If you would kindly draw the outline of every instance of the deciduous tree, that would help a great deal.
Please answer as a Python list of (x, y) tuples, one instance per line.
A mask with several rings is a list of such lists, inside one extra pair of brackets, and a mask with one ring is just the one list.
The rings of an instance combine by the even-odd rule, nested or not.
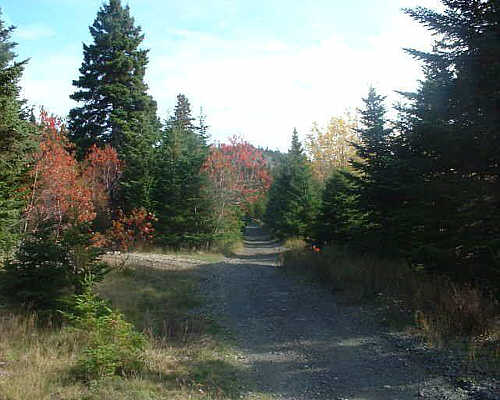
[(204, 167), (210, 178), (213, 198), (216, 207), (217, 223), (216, 230), (220, 228), (225, 217), (232, 212), (234, 207), (240, 207), (244, 209), (249, 204), (253, 204), (264, 196), (271, 184), (271, 178), (266, 161), (263, 157), (262, 152), (247, 142), (237, 136), (233, 136), (228, 144), (222, 144), (212, 147)]
[(327, 125), (326, 129), (320, 129), (316, 123), (312, 127), (311, 133), (307, 135), (305, 145), (311, 164), (313, 176), (320, 182), (324, 182), (334, 169), (347, 169), (350, 165), (350, 160), (355, 157), (356, 151), (353, 144), (358, 142), (356, 123), (351, 116), (347, 114), (343, 117), (332, 117)]
[(57, 238), (62, 231), (70, 226), (91, 222), (95, 217), (95, 210), (92, 200), (91, 188), (86, 183), (81, 174), (80, 168), (75, 158), (72, 145), (67, 138), (65, 128), (59, 120), (42, 111), (41, 118), (41, 125), (42, 135), (38, 150), (34, 155), (34, 166), (30, 173), (31, 180), (28, 205), (26, 211), (26, 229), (31, 232), (37, 230), (39, 226), (53, 222)]

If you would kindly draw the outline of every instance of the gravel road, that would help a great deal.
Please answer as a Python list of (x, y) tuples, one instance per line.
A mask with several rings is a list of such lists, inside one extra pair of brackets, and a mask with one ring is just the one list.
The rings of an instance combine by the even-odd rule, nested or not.
[(375, 320), (369, 307), (339, 305), (332, 294), (324, 287), (289, 277), (278, 266), (279, 253), (283, 250), (266, 236), (258, 226), (252, 225), (246, 229), (245, 248), (235, 256), (220, 263), (204, 265), (201, 269), (203, 291), (207, 297), (209, 310), (233, 333), (244, 365), (249, 369), (256, 384), (247, 395), (247, 399), (258, 399), (264, 393), (270, 398), (291, 400), (320, 399), (372, 400), (441, 399), (459, 400), (464, 399), (500, 399), (495, 393), (494, 381), (490, 380), (490, 387), (460, 387), (448, 376), (433, 370), (411, 355), (412, 351), (404, 342), (396, 343)]

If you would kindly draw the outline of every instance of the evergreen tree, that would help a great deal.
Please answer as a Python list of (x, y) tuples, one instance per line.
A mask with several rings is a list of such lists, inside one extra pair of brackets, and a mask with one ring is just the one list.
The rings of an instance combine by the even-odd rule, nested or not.
[(89, 45), (83, 44), (84, 60), (80, 69), (80, 78), (72, 83), (78, 90), (70, 97), (83, 105), (70, 110), (70, 138), (76, 143), (81, 159), (93, 143), (102, 146), (110, 143), (117, 151), (125, 166), (122, 181), (122, 205), (129, 209), (141, 206), (151, 209), (154, 178), (151, 173), (154, 163), (154, 146), (157, 142), (160, 125), (156, 116), (156, 103), (147, 93), (147, 86), (144, 82), (148, 51), (139, 48), (144, 38), (140, 27), (136, 27), (128, 6), (123, 7), (120, 0), (110, 0), (99, 11), (90, 31), (94, 42)]
[(23, 103), (19, 98), (19, 91), (18, 82), (21, 77), (26, 61), (15, 63), (13, 49), (15, 44), (9, 39), (14, 27), (5, 27), (3, 22), (0, 18), (0, 260), (6, 255), (15, 243), (20, 233), (20, 216), (24, 203), (22, 194), (23, 178), (29, 160), (28, 155), (33, 147), (33, 140), (34, 128), (24, 118), (26, 114), (22, 107)]
[[(423, 250), (418, 254), (434, 254), (434, 268), (444, 269), (453, 268), (462, 273), (464, 269), (456, 269), (457, 264), (481, 264), (498, 262), (494, 255), (498, 246), (500, 220), (498, 187), (500, 166), (498, 149), (500, 145), (498, 105), (500, 101), (500, 56), (499, 9), (496, 1), (472, 0), (468, 1), (446, 0), (444, 14), (419, 7), (405, 12), (441, 37), (431, 53), (407, 50), (414, 57), (424, 62), (425, 78), (416, 93), (405, 93), (411, 104), (400, 109), (399, 129), (402, 133), (393, 148), (401, 171), (399, 190), (402, 206), (395, 221), (406, 225), (407, 241)], [(439, 258), (448, 262), (436, 262)]]
[(355, 144), (358, 160), (352, 160), (351, 164), (357, 173), (345, 176), (350, 182), (351, 189), (356, 192), (356, 207), (359, 213), (359, 217), (363, 216), (364, 222), (358, 226), (363, 235), (357, 238), (358, 241), (363, 241), (365, 245), (371, 246), (381, 250), (382, 240), (394, 247), (393, 225), (392, 221), (394, 208), (398, 206), (397, 181), (397, 174), (395, 170), (395, 160), (391, 148), (392, 143), (391, 136), (392, 130), (385, 127), (387, 123), (385, 116), (386, 110), (384, 104), (385, 97), (378, 94), (372, 86), (367, 97), (363, 99), (364, 107), (358, 110), (360, 117), (360, 126), (357, 130), (360, 142)]
[[(324, 243), (333, 243), (343, 245), (354, 241), (358, 242), (361, 237), (359, 233), (365, 221), (363, 213), (359, 210), (358, 195), (356, 192), (356, 184), (347, 170), (334, 170), (326, 182), (322, 195), (322, 200), (315, 228), (315, 238)], [(362, 243), (356, 243), (358, 246)]]
[(211, 205), (207, 190), (208, 180), (202, 170), (202, 166), (208, 154), (206, 127), (202, 116), (199, 126), (195, 126), (189, 101), (184, 95), (179, 93), (173, 116), (168, 120), (158, 149), (159, 157), (156, 168), (157, 183), (154, 196), (157, 213), (159, 219), (158, 224), (160, 235), (160, 240), (165, 244), (176, 247), (187, 246), (197, 247), (209, 244), (212, 239), (212, 226)]
[(268, 225), (279, 237), (310, 237), (319, 205), (318, 189), (313, 180), (310, 169), (296, 130), (295, 128), (292, 135), (291, 147), (271, 187), (265, 216), (265, 220)]
[(4, 68), (12, 61), (13, 61), (15, 57), (15, 53), (12, 51), (17, 44), (12, 41), (10, 37), (15, 28), (14, 26), (6, 27), (2, 19), (2, 12), (0, 8), (0, 65)]
[(356, 145), (357, 153), (364, 163), (354, 163), (357, 168), (367, 175), (374, 175), (378, 169), (383, 169), (386, 158), (390, 156), (389, 141), (389, 137), (391, 130), (385, 128), (386, 121), (385, 116), (386, 110), (384, 104), (385, 97), (378, 95), (375, 89), (371, 86), (367, 98), (363, 99), (364, 105), (364, 109), (359, 110), (361, 127), (357, 129), (361, 143)]

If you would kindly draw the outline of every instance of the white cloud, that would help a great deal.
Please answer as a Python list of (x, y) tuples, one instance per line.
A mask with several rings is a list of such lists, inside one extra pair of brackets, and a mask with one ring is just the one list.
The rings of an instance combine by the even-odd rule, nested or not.
[[(202, 105), (215, 139), (222, 140), (234, 134), (242, 134), (252, 143), (284, 150), (288, 148), (292, 130), (295, 126), (303, 136), (310, 130), (313, 120), (323, 125), (332, 116), (360, 106), (362, 97), (366, 96), (369, 85), (373, 85), (383, 94), (388, 95), (388, 106), (398, 98), (393, 90), (412, 90), (421, 76), (420, 66), (402, 51), (403, 46), (429, 50), (431, 41), (427, 31), (399, 12), (376, 36), (367, 37), (365, 43), (353, 48), (342, 37), (333, 35), (313, 44), (302, 46), (275, 37), (266, 40), (227, 38), (206, 33), (185, 30), (165, 33), (164, 40), (144, 44), (151, 48), (147, 79), (151, 94), (158, 102), (161, 119), (166, 117), (175, 104), (177, 94), (181, 92), (189, 97), (196, 115)], [(81, 47), (77, 45), (41, 60), (31, 59), (23, 78), (24, 96), (37, 105), (44, 105), (48, 110), (64, 116), (74, 104), (68, 97), (74, 90), (70, 82), (78, 77), (78, 68), (82, 60)], [(415, 7), (414, 0), (404, 0), (398, 5)], [(422, 5), (433, 6), (436, 0), (429, 0)]]
[(374, 85), (380, 92), (388, 96), (388, 106), (398, 98), (393, 90), (412, 90), (421, 76), (420, 65), (402, 51), (403, 46), (428, 50), (432, 41), (426, 30), (402, 15), (393, 19), (381, 34), (366, 39), (366, 45), (359, 48), (350, 47), (341, 37), (332, 36), (308, 47), (298, 47), (273, 40), (263, 43), (259, 42), (227, 39), (195, 32), (184, 32), (179, 42), (164, 44), (170, 50), (167, 55), (159, 55), (152, 48), (148, 79), (152, 94), (158, 101), (161, 113), (173, 107), (178, 91), (186, 94), (196, 109), (202, 104), (212, 132), (219, 140), (236, 133), (242, 134), (253, 143), (283, 149), (288, 148), (291, 132), (295, 125), (303, 136), (308, 132), (313, 121), (324, 123), (332, 116), (359, 106), (370, 85)]
[(36, 40), (48, 38), (55, 36), (56, 32), (48, 26), (41, 24), (33, 24), (31, 25), (26, 25), (22, 27), (18, 28), (14, 31), (15, 37), (24, 40)]
[(21, 81), (21, 85), (23, 89), (21, 95), (27, 99), (30, 104), (38, 108), (43, 106), (48, 112), (53, 113), (64, 118), (68, 112), (76, 103), (69, 99), (69, 95), (74, 91), (71, 81), (78, 78), (78, 69), (82, 61), (81, 50), (77, 52), (76, 48), (70, 48), (59, 54), (49, 56), (44, 59), (36, 58), (32, 58), (27, 65)]

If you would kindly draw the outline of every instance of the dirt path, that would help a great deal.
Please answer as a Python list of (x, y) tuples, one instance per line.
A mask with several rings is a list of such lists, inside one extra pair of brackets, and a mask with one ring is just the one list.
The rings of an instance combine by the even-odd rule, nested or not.
[(365, 308), (337, 305), (333, 295), (323, 287), (309, 283), (302, 283), (287, 276), (277, 266), (278, 256), (281, 250), (277, 243), (270, 241), (257, 226), (249, 226), (246, 232), (245, 247), (238, 256), (217, 264), (203, 266), (203, 288), (211, 305), (212, 312), (234, 333), (243, 362), (251, 371), (256, 385), (246, 398), (266, 398), (295, 399), (403, 400), (420, 398), (431, 399), (473, 399), (468, 391), (452, 386), (445, 377), (435, 376), (409, 357), (407, 349), (390, 342)]

